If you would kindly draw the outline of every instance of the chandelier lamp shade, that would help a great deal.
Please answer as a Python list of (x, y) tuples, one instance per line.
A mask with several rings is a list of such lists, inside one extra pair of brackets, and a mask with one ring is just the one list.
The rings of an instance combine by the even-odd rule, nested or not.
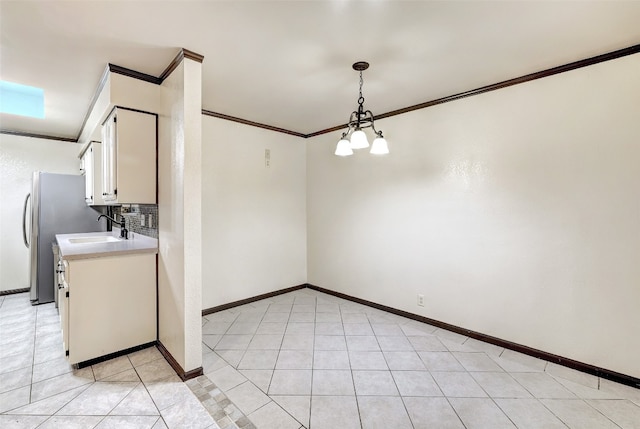
[(350, 116), (347, 129), (342, 135), (336, 147), (335, 155), (342, 156), (349, 156), (353, 154), (355, 150), (368, 148), (370, 145), (364, 129), (369, 128), (373, 131), (375, 137), (371, 146), (370, 153), (376, 155), (384, 155), (389, 153), (388, 145), (381, 131), (376, 130), (374, 123), (374, 116), (372, 112), (364, 109), (364, 98), (362, 94), (363, 81), (362, 72), (370, 67), (367, 62), (360, 61), (353, 64), (353, 69), (359, 72), (360, 77), (359, 84), (359, 91), (358, 106), (357, 110), (352, 112)]

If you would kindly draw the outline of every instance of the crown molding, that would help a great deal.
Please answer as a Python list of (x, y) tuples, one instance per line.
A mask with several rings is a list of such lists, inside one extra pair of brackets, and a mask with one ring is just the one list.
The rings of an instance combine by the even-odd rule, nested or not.
[[(450, 102), (465, 98), (482, 94), (511, 86), (520, 84), (547, 77), (566, 72), (608, 61), (635, 54), (640, 52), (640, 43), (626, 48), (614, 51), (540, 71), (489, 85), (422, 103), (384, 113), (373, 118), (376, 120), (383, 119), (433, 106)], [(321, 130), (305, 135), (305, 139), (340, 130), (346, 127), (346, 124)]]
[[(547, 77), (631, 55), (640, 53), (640, 43), (629, 47), (543, 70), (478, 88), (391, 111), (375, 116), (374, 119), (383, 119), (410, 112), (450, 102)], [(159, 77), (152, 76), (109, 63), (102, 76), (81, 127), (81, 132), (95, 103), (100, 92), (104, 87), (109, 71), (152, 83), (161, 84), (176, 68), (185, 57), (201, 63), (205, 57), (192, 51), (182, 48)], [(202, 114), (247, 125), (282, 133), (302, 138), (309, 138), (341, 130), (345, 128), (347, 124), (338, 125), (306, 134), (221, 113), (202, 109)], [(0, 129), (0, 133), (73, 142), (77, 142), (80, 135), (75, 139), (61, 137), (42, 135)]]
[(158, 78), (160, 84), (172, 73), (185, 58), (193, 60), (202, 63), (205, 57), (192, 51), (182, 48), (176, 56), (161, 74)]
[(218, 118), (247, 125), (260, 128), (282, 133), (298, 137), (304, 138), (308, 135), (293, 131), (282, 128), (256, 122), (228, 115), (203, 109), (202, 114), (206, 116), (209, 116)]
[(42, 139), (74, 143), (78, 143), (78, 139), (74, 138), (65, 137), (42, 134), (33, 133), (18, 131), (14, 130), (0, 129), (0, 134), (12, 135), (17, 136)]
[(158, 85), (162, 83), (162, 79), (151, 75), (140, 72), (120, 66), (114, 64), (108, 63), (108, 69), (110, 72), (122, 75), (154, 84)]
[[(529, 74), (478, 88), (403, 108), (384, 113), (380, 115), (375, 116), (374, 119), (378, 120), (442, 104), (477, 95), (551, 76), (608, 61), (635, 54), (640, 53), (640, 43), (626, 48), (614, 51)], [(229, 116), (224, 114), (208, 111), (203, 109), (203, 114), (245, 124), (300, 137), (305, 139), (333, 132), (342, 130), (347, 127), (346, 123), (306, 134), (258, 123), (241, 118)]]

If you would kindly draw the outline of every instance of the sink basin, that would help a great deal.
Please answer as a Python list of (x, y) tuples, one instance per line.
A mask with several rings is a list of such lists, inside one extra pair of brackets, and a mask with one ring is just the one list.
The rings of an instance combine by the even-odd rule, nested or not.
[(97, 243), (101, 243), (114, 242), (121, 241), (117, 238), (112, 236), (98, 236), (94, 237), (86, 237), (70, 238), (68, 241), (71, 243), (76, 244)]

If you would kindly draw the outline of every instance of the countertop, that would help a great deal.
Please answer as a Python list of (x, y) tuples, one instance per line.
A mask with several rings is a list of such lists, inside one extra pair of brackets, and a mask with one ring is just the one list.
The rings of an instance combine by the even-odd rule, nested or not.
[(122, 239), (112, 242), (71, 243), (70, 239), (86, 237), (94, 237), (111, 236), (119, 238), (119, 229), (115, 229), (110, 232), (75, 233), (73, 234), (57, 234), (56, 239), (59, 246), (59, 251), (65, 259), (69, 260), (102, 257), (117, 256), (129, 254), (148, 253), (158, 253), (158, 240), (141, 234), (134, 233), (130, 233), (130, 238), (126, 240)]

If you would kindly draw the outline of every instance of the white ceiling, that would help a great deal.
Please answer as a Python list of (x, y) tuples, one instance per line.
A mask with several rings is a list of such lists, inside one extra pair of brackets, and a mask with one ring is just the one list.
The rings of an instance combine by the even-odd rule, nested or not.
[(640, 43), (640, 1), (282, 1), (0, 1), (0, 79), (45, 88), (45, 119), (40, 120), (0, 114), (0, 129), (76, 138), (105, 65), (111, 63), (158, 77), (182, 47), (204, 55), (202, 108), (306, 134), (345, 123), (356, 106), (359, 76), (350, 66), (360, 59), (372, 64), (364, 74), (365, 107), (379, 114), (630, 46)]

